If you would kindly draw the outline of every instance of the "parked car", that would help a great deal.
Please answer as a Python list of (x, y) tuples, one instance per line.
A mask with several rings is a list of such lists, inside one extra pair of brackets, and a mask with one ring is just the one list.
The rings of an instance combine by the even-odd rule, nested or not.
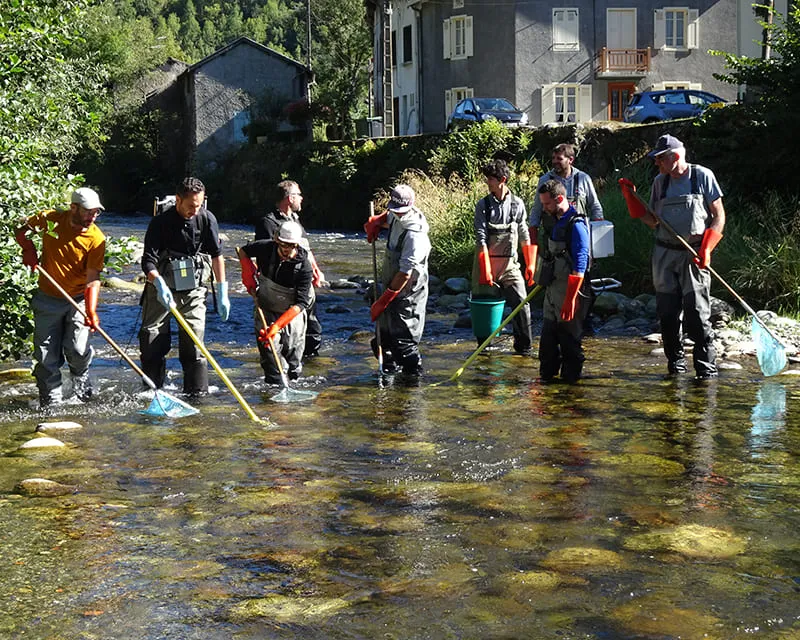
[(624, 112), (624, 121), (632, 123), (647, 123), (680, 118), (695, 117), (711, 106), (721, 106), (725, 104), (725, 100), (709, 92), (698, 90), (664, 90), (662, 91), (647, 91), (633, 94)]
[(528, 116), (517, 108), (510, 102), (503, 98), (473, 98), (464, 99), (458, 102), (447, 121), (447, 130), (451, 131), (475, 123), (494, 119), (509, 127), (514, 127), (528, 124)]

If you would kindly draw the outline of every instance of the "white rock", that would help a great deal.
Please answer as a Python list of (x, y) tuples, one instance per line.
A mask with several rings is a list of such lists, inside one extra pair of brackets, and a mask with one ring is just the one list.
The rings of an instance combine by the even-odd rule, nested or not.
[(57, 422), (47, 422), (39, 423), (36, 428), (36, 432), (53, 431), (63, 430), (61, 431), (80, 429), (84, 426), (74, 421), (59, 421)]
[(655, 348), (657, 349), (653, 349), (650, 353), (651, 356), (655, 356), (657, 357), (666, 355), (663, 348)]
[(646, 335), (642, 338), (645, 342), (657, 344), (660, 343), (662, 339), (660, 333), (653, 333)]
[(21, 450), (37, 448), (62, 447), (66, 446), (63, 442), (57, 439), (49, 437), (36, 437), (22, 444), (19, 448)]
[(47, 479), (39, 478), (30, 478), (20, 482), (15, 486), (15, 490), (19, 493), (30, 496), (39, 497), (53, 497), (70, 494), (75, 492), (76, 488), (75, 486), (61, 484)]
[(725, 361), (723, 362), (718, 362), (717, 365), (719, 369), (732, 370), (740, 370), (743, 368), (741, 364), (734, 362)]

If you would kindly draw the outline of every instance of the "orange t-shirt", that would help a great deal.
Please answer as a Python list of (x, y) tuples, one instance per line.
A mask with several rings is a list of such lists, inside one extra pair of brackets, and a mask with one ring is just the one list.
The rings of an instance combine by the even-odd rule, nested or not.
[[(105, 237), (101, 230), (93, 223), (84, 231), (74, 228), (71, 223), (71, 211), (48, 210), (31, 217), (27, 222), (28, 226), (42, 233), (42, 254), (40, 260), (42, 267), (72, 296), (83, 295), (87, 282), (87, 269), (104, 270)], [(38, 285), (43, 292), (54, 297), (61, 297), (60, 293), (49, 283), (45, 277), (40, 275)], [(54, 223), (52, 234), (47, 232), (48, 220)]]

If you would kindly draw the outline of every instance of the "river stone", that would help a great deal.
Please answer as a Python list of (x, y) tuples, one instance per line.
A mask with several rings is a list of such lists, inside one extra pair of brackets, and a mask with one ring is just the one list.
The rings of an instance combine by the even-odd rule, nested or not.
[(670, 551), (694, 558), (718, 559), (729, 558), (743, 553), (746, 548), (746, 542), (744, 538), (722, 530), (695, 524), (691, 524), (655, 532), (635, 535), (631, 536), (625, 540), (623, 545), (625, 549), (639, 552)]
[(144, 285), (139, 283), (126, 281), (118, 277), (112, 276), (105, 279), (103, 283), (103, 286), (113, 289), (118, 290), (132, 291), (140, 294), (144, 289)]
[(19, 449), (24, 450), (38, 448), (65, 447), (66, 445), (60, 440), (50, 437), (36, 437), (20, 445)]
[(14, 491), (20, 494), (32, 497), (55, 497), (70, 494), (76, 492), (76, 487), (71, 485), (65, 485), (49, 480), (41, 478), (30, 478), (20, 482), (14, 487)]
[(325, 308), (325, 313), (332, 314), (347, 314), (352, 313), (352, 310), (347, 307), (343, 305), (334, 305)]
[(619, 309), (620, 305), (620, 299), (625, 297), (616, 293), (608, 291), (604, 291), (599, 294), (596, 299), (593, 308), (593, 312), (603, 317), (616, 313)]
[(32, 377), (32, 373), (30, 369), (24, 368), (12, 368), (0, 371), (0, 381), (17, 380), (23, 380)]
[(720, 620), (714, 616), (694, 610), (678, 608), (656, 596), (639, 598), (618, 607), (611, 612), (611, 616), (622, 628), (626, 637), (634, 633), (637, 637), (658, 638), (679, 638), (689, 640), (722, 640), (723, 636), (718, 634)]
[(353, 282), (359, 285), (360, 288), (371, 286), (373, 282), (373, 280), (364, 276), (360, 275), (350, 276), (347, 280), (350, 282)]
[[(607, 455), (600, 458), (600, 462), (604, 464), (623, 467), (626, 474), (638, 476), (655, 476), (662, 477), (679, 476), (685, 473), (685, 467), (681, 463), (651, 454), (635, 453), (626, 453), (615, 455)], [(657, 413), (660, 407), (655, 406)]]
[(623, 316), (615, 315), (614, 317), (610, 318), (607, 322), (603, 324), (602, 329), (603, 332), (616, 332), (620, 331), (624, 328), (626, 324), (626, 320)]
[(541, 563), (545, 568), (566, 572), (584, 569), (618, 569), (622, 564), (622, 559), (620, 555), (610, 550), (586, 547), (570, 547), (550, 552)]
[(441, 295), (436, 304), (438, 308), (463, 307), (467, 305), (468, 299), (468, 293), (460, 293), (455, 295), (447, 294)]
[(234, 606), (229, 613), (231, 621), (238, 623), (258, 618), (269, 618), (272, 622), (301, 624), (305, 622), (318, 621), (330, 617), (339, 613), (350, 606), (348, 602), (341, 598), (305, 597), (296, 597), (280, 595), (274, 595), (264, 598), (250, 599)]
[(472, 329), (472, 320), (471, 313), (468, 309), (464, 311), (460, 312), (454, 323), (454, 328)]
[(55, 431), (65, 431), (82, 429), (84, 425), (71, 421), (60, 421), (56, 422), (43, 422), (38, 424), (35, 430), (36, 432)]
[(553, 590), (562, 585), (581, 586), (588, 584), (586, 580), (583, 578), (561, 574), (553, 571), (521, 571), (502, 576), (501, 581), (505, 583), (510, 590), (517, 593), (530, 590), (532, 592), (543, 590)]
[(365, 344), (370, 342), (375, 335), (374, 331), (362, 330), (359, 329), (350, 334), (350, 336), (346, 339), (350, 342), (355, 342)]
[(643, 340), (648, 343), (657, 344), (661, 344), (662, 337), (660, 333), (651, 333), (643, 336)]
[(468, 293), (471, 289), (471, 285), (468, 279), (461, 277), (452, 277), (445, 280), (444, 286), (446, 291), (453, 294)]

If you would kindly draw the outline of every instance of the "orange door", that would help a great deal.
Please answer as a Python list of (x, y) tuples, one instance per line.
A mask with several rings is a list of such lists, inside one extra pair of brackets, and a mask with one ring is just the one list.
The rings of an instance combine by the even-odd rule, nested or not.
[(620, 121), (623, 119), (624, 110), (631, 96), (635, 91), (636, 83), (628, 82), (608, 83), (608, 119)]

